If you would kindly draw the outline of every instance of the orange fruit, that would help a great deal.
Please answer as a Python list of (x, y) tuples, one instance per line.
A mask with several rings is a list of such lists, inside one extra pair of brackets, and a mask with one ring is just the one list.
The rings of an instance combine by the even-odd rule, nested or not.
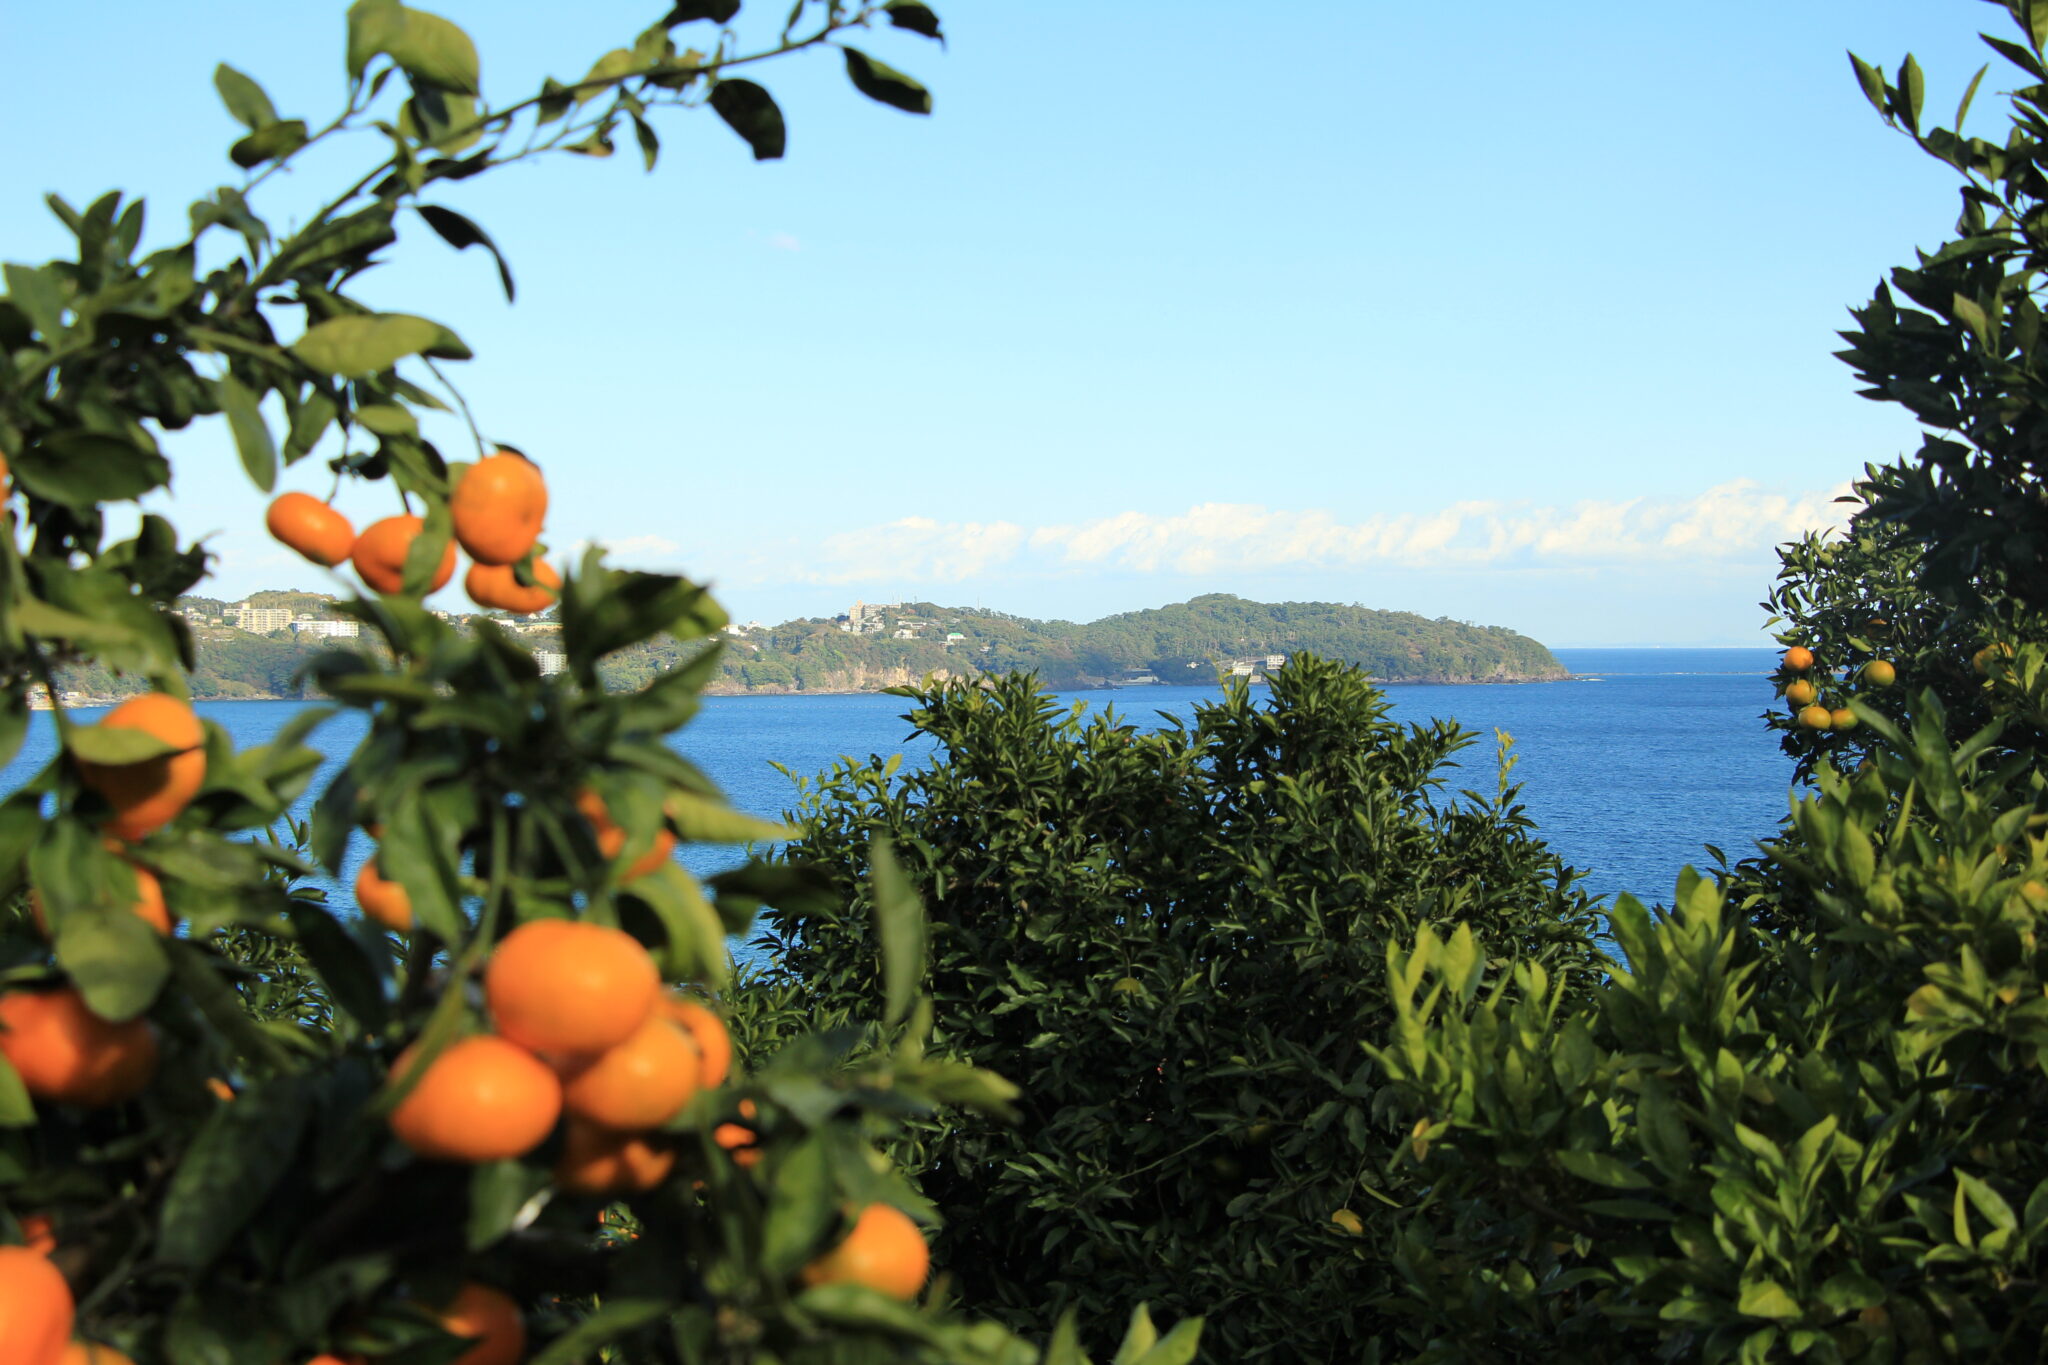
[(801, 1275), (806, 1286), (846, 1283), (861, 1284), (902, 1301), (914, 1299), (924, 1286), (929, 1268), (929, 1251), (921, 1231), (905, 1214), (889, 1205), (873, 1204), (860, 1211), (850, 1232), (835, 1248), (805, 1265)]
[(53, 1220), (49, 1214), (41, 1212), (31, 1212), (20, 1216), (17, 1221), (23, 1238), (23, 1245), (41, 1254), (47, 1255), (56, 1249), (57, 1243)]
[(1797, 714), (1797, 721), (1802, 727), (1818, 731), (1830, 729), (1833, 724), (1833, 714), (1828, 708), (1815, 704), (1803, 707)]
[(670, 996), (664, 1000), (663, 1007), (670, 1020), (688, 1032), (696, 1044), (701, 1057), (700, 1084), (706, 1088), (714, 1088), (724, 1083), (730, 1073), (733, 1050), (729, 1033), (721, 1018), (704, 1004), (686, 997)]
[(328, 567), (339, 565), (350, 557), (356, 538), (353, 526), (348, 519), (329, 505), (305, 493), (288, 492), (275, 499), (266, 513), (266, 525), (272, 536), (310, 561)]
[(205, 1082), (208, 1092), (221, 1102), (232, 1102), (237, 1098), (237, 1094), (231, 1085), (224, 1079), (220, 1077), (208, 1077)]
[(72, 1333), (76, 1312), (72, 1292), (63, 1274), (43, 1255), (24, 1247), (0, 1246), (0, 1342), (7, 1350), (2, 1358), (10, 1365), (56, 1365)]
[(1870, 686), (1880, 688), (1892, 686), (1896, 680), (1896, 670), (1894, 665), (1887, 660), (1875, 659), (1866, 663), (1861, 671), (1862, 680)]
[(742, 1098), (737, 1107), (742, 1122), (727, 1122), (716, 1125), (712, 1133), (713, 1141), (729, 1154), (735, 1165), (748, 1169), (761, 1160), (760, 1133), (751, 1121), (758, 1116), (758, 1108), (752, 1100)]
[[(602, 799), (592, 790), (586, 788), (579, 792), (575, 800), (576, 808), (592, 826), (600, 853), (608, 859), (616, 859), (624, 850), (627, 840), (626, 831), (612, 820)], [(676, 837), (664, 826), (657, 830), (652, 846), (623, 872), (619, 880), (626, 882), (655, 871), (668, 862), (676, 845)]]
[[(160, 880), (152, 873), (143, 867), (131, 865), (137, 884), (137, 898), (130, 907), (134, 914), (145, 921), (161, 935), (170, 935), (173, 926), (164, 897)], [(38, 932), (47, 938), (49, 931), (40, 895), (31, 888), (29, 900), (33, 920)]]
[(1788, 672), (1803, 672), (1812, 668), (1815, 661), (1814, 656), (1810, 649), (1802, 646), (1794, 646), (1785, 651), (1782, 660), (1782, 667)]
[(448, 503), (456, 538), (466, 552), (480, 564), (501, 566), (515, 563), (529, 555), (541, 532), (548, 503), (545, 481), (538, 467), (519, 453), (503, 450), (477, 461), (458, 481)]
[(656, 1187), (666, 1178), (675, 1164), (675, 1151), (652, 1142), (646, 1135), (614, 1131), (571, 1115), (567, 1122), (562, 1152), (553, 1170), (557, 1186), (574, 1194), (601, 1195), (641, 1192)]
[(1830, 722), (1830, 728), (1837, 731), (1846, 731), (1855, 729), (1859, 723), (1858, 719), (1849, 707), (1834, 708), (1829, 714)]
[(4, 454), (0, 454), (0, 501), (4, 501), (11, 496), (12, 491), (10, 467)]
[(357, 905), (364, 915), (387, 929), (397, 932), (408, 932), (413, 926), (413, 914), (409, 894), (401, 884), (383, 877), (374, 856), (365, 860), (358, 872), (354, 888)]
[(537, 586), (528, 587), (519, 583), (512, 565), (472, 564), (465, 576), (465, 590), (477, 605), (525, 615), (543, 611), (558, 601), (561, 582), (559, 574), (544, 560), (535, 559), (532, 567)]
[[(395, 595), (402, 590), (405, 561), (413, 543), (424, 530), (424, 522), (417, 516), (401, 515), (382, 519), (365, 528), (355, 541), (351, 556), (354, 567), (365, 583), (377, 592)], [(453, 574), (457, 561), (453, 542), (447, 545), (427, 589), (430, 593), (445, 586)]]
[(95, 1343), (74, 1340), (66, 1345), (56, 1358), (57, 1365), (134, 1365), (132, 1358), (115, 1348)]
[(366, 1365), (366, 1358), (357, 1354), (341, 1355), (325, 1353), (307, 1360), (306, 1365)]
[(76, 989), (66, 988), (52, 991), (14, 991), (0, 997), (0, 1051), (14, 1067), (31, 1095), (88, 1108), (110, 1105), (131, 1098), (148, 1085), (156, 1071), (159, 1053), (155, 1032), (147, 1020), (139, 1018), (118, 1023), (107, 1021), (92, 1012)]
[(643, 1130), (660, 1126), (680, 1111), (698, 1092), (703, 1061), (693, 1037), (657, 1010), (630, 1037), (572, 1070), (564, 1079), (563, 1102), (566, 1112), (614, 1130)]
[(1795, 710), (1813, 704), (1818, 698), (1818, 689), (1814, 683), (1809, 680), (1802, 678), (1792, 682), (1785, 687), (1783, 694), (1786, 700)]
[(444, 1330), (455, 1336), (474, 1339), (476, 1344), (453, 1361), (451, 1365), (518, 1365), (525, 1353), (527, 1335), (522, 1315), (516, 1302), (502, 1291), (476, 1282), (466, 1282), (451, 1302), (434, 1313)]
[(172, 746), (177, 751), (133, 764), (103, 765), (77, 760), (75, 765), (82, 783), (103, 797), (115, 811), (106, 828), (115, 836), (133, 842), (171, 822), (187, 807), (205, 781), (204, 730), (188, 702), (156, 691), (126, 701), (99, 719), (101, 728), (139, 730)]
[[(431, 1159), (471, 1163), (510, 1159), (526, 1154), (549, 1135), (561, 1111), (561, 1086), (554, 1072), (529, 1052), (501, 1038), (481, 1035), (456, 1040), (440, 1053), (388, 1119), (393, 1134), (416, 1154)], [(394, 1062), (392, 1077), (403, 1075), (415, 1052), (409, 1048)]]
[(484, 971), (485, 1002), (501, 1036), (531, 1051), (567, 1058), (602, 1053), (631, 1037), (653, 1012), (660, 997), (659, 969), (637, 940), (617, 929), (587, 922), (543, 918), (522, 924), (498, 943)]
[(2000, 660), (2012, 658), (2013, 654), (2012, 646), (2003, 642), (1994, 642), (1979, 649), (1972, 657), (1972, 664), (1975, 671), (1981, 675), (1990, 676)]

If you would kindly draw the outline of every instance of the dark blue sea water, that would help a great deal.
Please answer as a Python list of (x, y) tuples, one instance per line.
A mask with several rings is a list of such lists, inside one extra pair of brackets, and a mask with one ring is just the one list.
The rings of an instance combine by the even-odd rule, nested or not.
[[(1448, 785), (1487, 792), (1494, 786), (1496, 729), (1512, 736), (1526, 804), (1552, 846), (1602, 896), (1628, 890), (1648, 901), (1668, 900), (1678, 872), (1687, 863), (1704, 864), (1703, 844), (1716, 844), (1733, 860), (1750, 854), (1786, 813), (1791, 767), (1757, 717), (1773, 701), (1771, 649), (1724, 650), (1557, 650), (1574, 681), (1541, 684), (1391, 686), (1387, 691), (1398, 719), (1452, 718), (1479, 735)], [(771, 761), (808, 775), (827, 768), (840, 756), (904, 753), (906, 767), (922, 761), (930, 746), (912, 737), (898, 697), (860, 695), (712, 697), (675, 746), (721, 783), (736, 807), (774, 818), (793, 804), (793, 787)], [(1151, 687), (1068, 694), (1064, 699), (1109, 706), (1142, 725), (1163, 712), (1180, 715), (1219, 695), (1215, 687)], [(198, 708), (244, 747), (267, 741), (301, 706), (294, 702), (212, 702)], [(49, 760), (55, 746), (49, 716), (38, 714), (20, 754), (0, 772), (0, 793), (13, 789)], [(345, 712), (317, 731), (313, 742), (336, 757), (315, 781), (314, 791), (362, 735), (361, 717)], [(700, 873), (731, 863), (719, 850), (696, 849), (687, 858)], [(353, 857), (335, 890), (353, 884)]]

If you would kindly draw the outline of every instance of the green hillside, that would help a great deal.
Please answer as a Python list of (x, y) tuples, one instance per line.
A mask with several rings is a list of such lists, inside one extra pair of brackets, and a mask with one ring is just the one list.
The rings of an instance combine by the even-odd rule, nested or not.
[[(1157, 608), (1115, 615), (1085, 624), (1034, 620), (987, 610), (908, 602), (870, 609), (869, 631), (848, 632), (845, 619), (805, 618), (728, 639), (715, 693), (875, 691), (937, 674), (1034, 672), (1054, 688), (1082, 688), (1152, 677), (1163, 683), (1210, 683), (1237, 664), (1256, 674), (1269, 656), (1305, 651), (1362, 665), (1380, 680), (1392, 682), (1543, 681), (1567, 674), (1541, 643), (1507, 629), (1332, 603), (1258, 603), (1222, 593)], [(202, 699), (292, 698), (301, 695), (297, 677), (309, 658), (323, 648), (368, 648), (356, 641), (300, 640), (283, 631), (260, 636), (222, 624), (194, 626), (193, 694)], [(620, 652), (607, 663), (604, 680), (612, 687), (636, 687), (693, 656), (702, 645), (660, 640)], [(93, 698), (119, 698), (139, 689), (97, 668), (66, 673), (61, 686)], [(276, 604), (317, 611), (332, 599), (293, 593)], [(553, 637), (544, 631), (526, 637), (539, 648)], [(222, 604), (208, 601), (208, 614), (217, 614)]]

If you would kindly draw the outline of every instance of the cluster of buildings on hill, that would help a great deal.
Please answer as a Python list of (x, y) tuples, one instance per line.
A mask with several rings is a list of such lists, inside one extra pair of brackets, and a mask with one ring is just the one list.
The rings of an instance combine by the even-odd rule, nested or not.
[[(857, 600), (848, 613), (833, 619), (841, 631), (857, 635), (887, 635), (894, 639), (905, 640), (939, 637), (923, 635), (924, 630), (936, 628), (939, 623), (905, 615), (902, 603), (870, 604)], [(945, 632), (943, 639), (949, 645), (966, 640), (967, 636), (957, 631)]]
[[(182, 607), (178, 613), (194, 624), (233, 627), (254, 634), (268, 634), (289, 630), (297, 638), (358, 638), (361, 633), (360, 623), (353, 620), (326, 616), (311, 610), (271, 606), (257, 606), (244, 601), (226, 605), (217, 613), (200, 606)], [(559, 628), (556, 621), (530, 617), (498, 621), (501, 627), (525, 633), (553, 632)], [(436, 610), (431, 614), (444, 621), (463, 621), (480, 614)]]

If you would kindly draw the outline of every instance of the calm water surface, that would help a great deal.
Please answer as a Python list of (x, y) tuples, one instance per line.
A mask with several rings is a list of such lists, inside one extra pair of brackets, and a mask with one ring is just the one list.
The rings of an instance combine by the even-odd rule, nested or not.
[[(1717, 844), (1733, 859), (1749, 855), (1785, 814), (1792, 766), (1756, 717), (1772, 703), (1772, 649), (1723, 650), (1557, 650), (1574, 681), (1515, 685), (1403, 685), (1387, 689), (1398, 720), (1450, 718), (1480, 735), (1447, 785), (1486, 792), (1494, 785), (1494, 730), (1513, 736), (1525, 803), (1553, 848), (1602, 896), (1629, 890), (1647, 900), (1668, 900), (1678, 872), (1687, 863), (1704, 864), (1703, 844)], [(675, 739), (675, 746), (719, 782), (739, 809), (774, 818), (793, 804), (793, 786), (770, 762), (807, 775), (825, 770), (841, 756), (905, 754), (906, 767), (919, 763), (932, 746), (912, 735), (899, 697), (863, 695), (708, 698), (699, 717)], [(1109, 706), (1139, 724), (1155, 723), (1158, 711), (1186, 717), (1199, 702), (1219, 696), (1215, 687), (1152, 687), (1064, 694), (1062, 700)], [(245, 747), (266, 742), (304, 704), (278, 702), (209, 702), (197, 708)], [(38, 713), (20, 755), (0, 772), (0, 792), (12, 790), (49, 760), (54, 747), (50, 718)], [(336, 756), (349, 753), (364, 731), (361, 716), (344, 711), (315, 732), (313, 743)], [(697, 872), (711, 872), (735, 860), (720, 850), (692, 849), (685, 859)], [(366, 846), (357, 847), (340, 885), (349, 885)], [(337, 756), (314, 779), (317, 792), (341, 762)]]

